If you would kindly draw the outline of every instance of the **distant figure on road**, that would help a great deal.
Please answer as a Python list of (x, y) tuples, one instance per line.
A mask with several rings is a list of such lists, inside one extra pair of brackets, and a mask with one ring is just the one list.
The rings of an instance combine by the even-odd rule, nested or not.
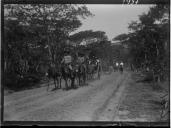
[(124, 65), (122, 61), (121, 60), (119, 67), (120, 72), (123, 73), (123, 65)]
[(133, 64), (130, 64), (131, 71), (135, 72), (134, 71), (134, 69), (135, 69)]
[(122, 61), (120, 64), (123, 68), (123, 64), (124, 65)]
[(119, 67), (119, 63), (117, 61), (116, 64), (116, 69), (115, 67), (116, 71), (118, 71)]
[(97, 71), (98, 75), (98, 79), (100, 79), (101, 73), (101, 64), (99, 59), (96, 59)]

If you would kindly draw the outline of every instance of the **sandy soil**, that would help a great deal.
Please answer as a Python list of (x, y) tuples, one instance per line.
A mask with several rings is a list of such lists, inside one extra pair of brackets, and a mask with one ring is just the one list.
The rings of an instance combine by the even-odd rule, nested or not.
[[(89, 81), (87, 86), (83, 86), (76, 89), (72, 89), (67, 91), (61, 89), (53, 91), (46, 91), (47, 87), (45, 86), (38, 88), (27, 90), (6, 95), (4, 98), (5, 101), (4, 106), (4, 120), (7, 121), (119, 121), (126, 122), (124, 121), (135, 122), (160, 122), (161, 103), (160, 95), (161, 97), (164, 92), (160, 89), (156, 89), (148, 83), (135, 83), (136, 79), (133, 74), (129, 72), (125, 72), (121, 74), (117, 72), (112, 73), (103, 75), (100, 80)], [(51, 85), (51, 90), (53, 87)]]
[(109, 75), (103, 75), (101, 79), (89, 82), (87, 86), (80, 87), (77, 89), (72, 89), (68, 91), (62, 90), (51, 91), (47, 92), (45, 87), (38, 88), (14, 93), (8, 95), (4, 97), (4, 120), (7, 121), (100, 121), (112, 121), (117, 110), (117, 107), (121, 98), (122, 98), (122, 93), (126, 85), (129, 75), (126, 71), (124, 74), (117, 73), (113, 73)]
[(151, 83), (136, 83), (135, 81), (135, 77), (131, 77), (131, 78), (127, 84), (128, 84), (127, 88), (124, 90), (123, 97), (118, 110), (114, 120), (117, 121), (142, 122), (169, 122), (169, 117), (167, 116), (165, 116), (162, 120), (160, 116), (162, 108), (161, 102), (161, 98), (159, 98), (165, 94), (165, 90), (168, 85), (166, 84), (161, 83), (161, 85), (159, 86), (155, 86)]

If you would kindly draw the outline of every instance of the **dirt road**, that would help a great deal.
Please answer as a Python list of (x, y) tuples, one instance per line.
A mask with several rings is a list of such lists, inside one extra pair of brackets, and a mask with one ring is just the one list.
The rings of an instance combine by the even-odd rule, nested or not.
[(46, 87), (44, 87), (13, 93), (4, 97), (4, 121), (111, 121), (115, 118), (115, 114), (118, 110), (119, 103), (122, 101), (122, 94), (127, 85), (128, 79), (130, 75), (126, 71), (122, 74), (117, 72), (113, 73), (109, 75), (103, 75), (100, 80), (96, 80), (89, 82), (87, 86), (80, 87), (77, 89), (73, 89), (66, 91), (61, 89), (54, 91), (46, 91)]

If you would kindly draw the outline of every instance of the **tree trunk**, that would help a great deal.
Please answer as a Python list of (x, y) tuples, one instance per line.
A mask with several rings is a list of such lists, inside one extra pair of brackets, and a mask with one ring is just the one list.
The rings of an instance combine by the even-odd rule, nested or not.
[(49, 55), (51, 62), (53, 59), (51, 49), (50, 40), (48, 35), (48, 47)]
[(153, 83), (154, 87), (156, 84), (155, 80), (155, 76), (154, 71), (152, 71), (153, 77)]

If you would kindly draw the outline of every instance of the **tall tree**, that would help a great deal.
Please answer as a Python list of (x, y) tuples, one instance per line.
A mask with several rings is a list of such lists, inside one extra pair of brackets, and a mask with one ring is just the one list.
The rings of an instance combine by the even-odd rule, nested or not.
[(82, 18), (84, 19), (89, 16), (92, 16), (92, 14), (85, 5), (63, 4), (8, 4), (4, 6), (4, 37), (5, 35), (3, 46), (4, 62), (6, 69), (10, 70), (17, 69), (16, 67), (20, 67), (18, 63), (22, 61), (19, 60), (24, 60), (34, 67), (33, 70), (35, 71), (36, 66), (42, 61), (48, 61), (48, 58), (53, 61), (59, 60), (57, 54), (61, 53), (61, 48), (63, 45), (70, 32), (72, 32), (81, 26), (82, 24), (80, 19)]
[(168, 55), (169, 57), (167, 46), (169, 46), (169, 18), (169, 5), (162, 4), (162, 5), (159, 4), (154, 6), (150, 8), (149, 12), (147, 14), (143, 13), (139, 18), (139, 21), (134, 21), (130, 23), (128, 27), (130, 31), (129, 34), (121, 35), (114, 39), (124, 40), (123, 39), (128, 37), (128, 39), (127, 43), (131, 50), (129, 51), (132, 55), (133, 59), (133, 63), (138, 66), (145, 64), (150, 67), (150, 69), (154, 71), (155, 74), (164, 74), (165, 70), (169, 69), (169, 60)]
[(25, 5), (5, 5), (6, 12), (5, 16), (5, 20), (14, 18), (19, 21), (20, 25), (27, 26), (28, 31), (30, 31), (36, 35), (40, 38), (44, 37), (46, 42), (46, 44), (49, 50), (49, 54), (53, 61), (54, 59), (56, 54), (54, 53), (57, 49), (59, 42), (68, 36), (70, 32), (71, 32), (75, 30), (79, 27), (81, 26), (81, 22), (79, 18), (80, 17), (85, 18), (92, 15), (90, 11), (88, 11), (87, 7), (83, 5), (83, 6), (74, 5), (68, 4), (60, 4), (62, 5), (56, 4), (47, 4), (49, 5), (43, 4), (27, 4)]
[(74, 41), (78, 41), (79, 44), (83, 39), (96, 39), (94, 38), (99, 39), (99, 41), (108, 40), (108, 37), (107, 37), (105, 32), (101, 31), (97, 31), (87, 30), (85, 31), (81, 31), (72, 35), (70, 35), (70, 40)]

